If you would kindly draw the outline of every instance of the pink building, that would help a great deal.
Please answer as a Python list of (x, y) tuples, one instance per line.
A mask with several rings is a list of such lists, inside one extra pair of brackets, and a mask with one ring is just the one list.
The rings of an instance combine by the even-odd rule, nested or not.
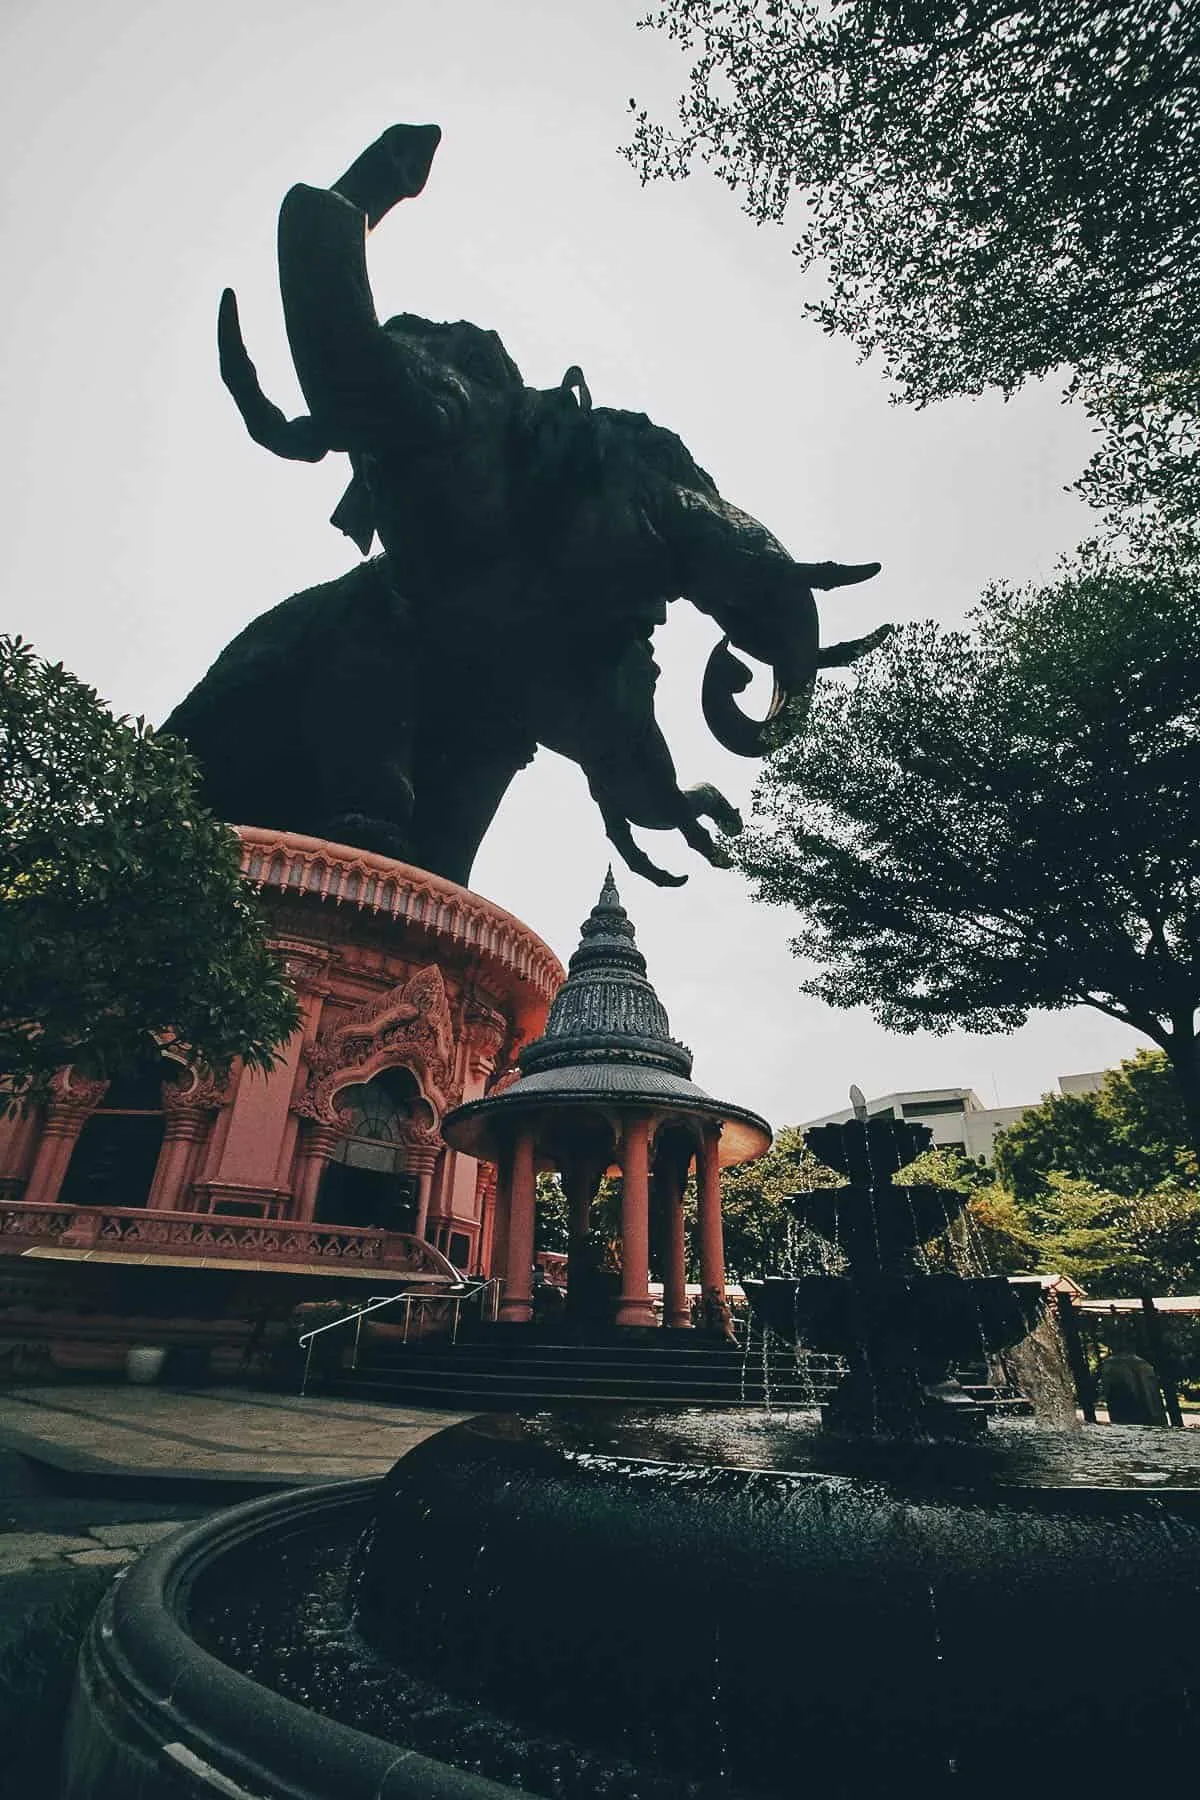
[(302, 1000), (303, 1024), (268, 1077), (236, 1065), (227, 1083), (203, 1079), (167, 1059), (150, 1078), (103, 1083), (63, 1069), (49, 1103), (24, 1118), (0, 1119), (0, 1263), (11, 1273), (15, 1256), (75, 1258), (236, 1259), (242, 1266), (284, 1263), (336, 1274), (356, 1269), (443, 1278), (455, 1269), (489, 1273), (493, 1182), (472, 1156), (446, 1146), (439, 1130), (445, 1112), (480, 1097), (541, 1029), (564, 970), (549, 948), (519, 920), (457, 884), (384, 857), (292, 834), (242, 827), (243, 868), (266, 907), (273, 935)]

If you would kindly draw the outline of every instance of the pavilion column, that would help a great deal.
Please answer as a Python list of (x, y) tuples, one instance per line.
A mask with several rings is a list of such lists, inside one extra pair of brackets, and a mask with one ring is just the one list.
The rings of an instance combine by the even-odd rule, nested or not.
[(519, 1126), (513, 1148), (503, 1295), (498, 1317), (502, 1323), (526, 1323), (532, 1320), (532, 1272), (534, 1249), (535, 1180), (534, 1127), (531, 1123)]
[(645, 1116), (627, 1121), (623, 1132), (622, 1153), (622, 1272), (621, 1291), (615, 1321), (619, 1326), (645, 1326), (653, 1324), (653, 1304), (649, 1291), (649, 1120)]
[(490, 1167), (481, 1161), (477, 1166), (476, 1191), (476, 1209), (480, 1227), (477, 1267), (482, 1276), (489, 1277), (495, 1268), (497, 1173), (494, 1165)]
[(691, 1328), (692, 1322), (686, 1287), (686, 1249), (685, 1226), (682, 1201), (690, 1161), (671, 1157), (662, 1162), (657, 1174), (665, 1211), (663, 1244), (664, 1262), (663, 1276), (664, 1288), (663, 1327), (670, 1329)]
[(162, 1144), (146, 1205), (151, 1210), (185, 1210), (186, 1188), (194, 1166), (196, 1148), (206, 1136), (212, 1117), (211, 1108), (177, 1106), (165, 1112)]
[(567, 1158), (562, 1165), (562, 1182), (568, 1205), (568, 1243), (567, 1286), (570, 1297), (573, 1279), (577, 1290), (588, 1277), (587, 1248), (590, 1231), (591, 1206), (597, 1192), (604, 1165), (591, 1155), (581, 1154)]
[(300, 1151), (297, 1157), (294, 1177), (295, 1217), (298, 1222), (309, 1223), (314, 1221), (316, 1204), (323, 1174), (344, 1134), (339, 1128), (310, 1121), (306, 1123)]
[(702, 1299), (706, 1302), (714, 1292), (719, 1300), (725, 1299), (725, 1278), (718, 1150), (721, 1129), (719, 1125), (706, 1125), (703, 1130), (701, 1147), (698, 1157), (698, 1229), (700, 1272)]

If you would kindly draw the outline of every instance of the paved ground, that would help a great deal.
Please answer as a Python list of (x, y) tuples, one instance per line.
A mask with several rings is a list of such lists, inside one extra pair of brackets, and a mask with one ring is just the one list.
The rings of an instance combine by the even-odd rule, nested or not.
[(183, 1390), (113, 1384), (10, 1389), (0, 1394), (0, 1579), (24, 1571), (119, 1566), (174, 1526), (252, 1492), (304, 1483), (381, 1475), (408, 1449), (466, 1415), (229, 1389)]

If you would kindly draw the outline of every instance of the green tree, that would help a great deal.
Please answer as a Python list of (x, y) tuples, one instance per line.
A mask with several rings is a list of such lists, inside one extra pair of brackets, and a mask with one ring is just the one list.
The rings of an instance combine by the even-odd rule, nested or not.
[(1200, 1282), (1200, 1194), (1181, 1186), (1165, 1186), (1149, 1194), (1127, 1197), (1067, 1174), (1051, 1173), (1033, 1198), (1015, 1203), (1022, 1227), (1034, 1244), (1037, 1268), (1065, 1273), (1095, 1296), (1195, 1292)]
[(792, 1194), (841, 1185), (844, 1178), (826, 1167), (806, 1148), (800, 1129), (785, 1127), (778, 1132), (772, 1148), (756, 1160), (722, 1171), (721, 1197), (726, 1266), (732, 1280), (791, 1272), (804, 1265), (818, 1266), (822, 1256), (821, 1241), (798, 1225), (785, 1203)]
[(113, 717), (94, 692), (58, 665), (47, 664), (20, 638), (0, 638), (0, 1093), (16, 1096), (37, 1088), (56, 1068), (83, 1057), (97, 1073), (112, 1075), (170, 1047), (219, 1071), (238, 1056), (263, 1069), (300, 1021), (297, 1002), (266, 940), (264, 924), (240, 876), (236, 836), (200, 806), (195, 795), (196, 769), (180, 742), (155, 736), (142, 722)]
[(828, 270), (828, 293), (808, 309), (824, 327), (883, 357), (886, 370), (917, 403), (998, 386), (1008, 391), (1061, 365), (1096, 370), (1127, 361), (1160, 372), (1200, 367), (1200, 16), (1195, 7), (1133, 0), (789, 0), (662, 0), (647, 20), (694, 59), (674, 131), (639, 112), (629, 156), (644, 178), (684, 176), (698, 160), (712, 167), (757, 221), (781, 221), (790, 200), (801, 202), (799, 258)]
[(1132, 567), (1094, 550), (1045, 587), (989, 592), (966, 633), (924, 624), (907, 627), (860, 665), (849, 681), (819, 687), (807, 729), (772, 757), (756, 790), (756, 823), (735, 852), (762, 900), (798, 909), (804, 934), (792, 947), (819, 965), (802, 989), (840, 1007), (867, 1005), (883, 1025), (895, 1029), (1012, 1031), (1033, 1011), (1086, 1004), (1139, 1030), (1166, 1054), (1179, 1089), (1191, 1146), (1200, 1148), (1200, 1063), (1196, 1026), (1200, 979), (1200, 588), (1194, 562)]
[(1096, 1093), (1049, 1095), (996, 1137), (995, 1164), (1000, 1179), (1019, 1201), (1036, 1196), (1051, 1173), (1065, 1174), (1131, 1198), (1164, 1184), (1191, 1178), (1196, 1174), (1196, 1156), (1189, 1146), (1187, 1122), (1178, 1089), (1164, 1053), (1143, 1051), (1105, 1074)]
[(1195, 519), (1200, 485), (1200, 14), (1194, 6), (1133, 0), (752, 0), (662, 0), (643, 23), (668, 35), (692, 61), (673, 130), (639, 110), (628, 157), (644, 179), (684, 177), (698, 162), (710, 166), (757, 222), (782, 221), (790, 202), (798, 202), (800, 262), (825, 275), (824, 290), (805, 310), (828, 332), (846, 336), (915, 404), (997, 387), (1010, 394), (1025, 380), (1062, 368), (1102, 433), (1081, 485), (1086, 497), (1109, 513), (1150, 507), (1170, 518)]

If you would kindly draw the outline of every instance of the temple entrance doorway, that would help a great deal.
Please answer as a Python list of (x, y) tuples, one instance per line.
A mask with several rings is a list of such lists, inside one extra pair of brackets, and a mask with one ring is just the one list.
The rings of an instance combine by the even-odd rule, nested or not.
[(407, 1153), (402, 1134), (421, 1099), (415, 1078), (404, 1068), (385, 1069), (370, 1082), (341, 1089), (336, 1104), (348, 1128), (325, 1170), (317, 1198), (317, 1222), (409, 1232), (415, 1230), (418, 1200), (418, 1178), (406, 1169)]

